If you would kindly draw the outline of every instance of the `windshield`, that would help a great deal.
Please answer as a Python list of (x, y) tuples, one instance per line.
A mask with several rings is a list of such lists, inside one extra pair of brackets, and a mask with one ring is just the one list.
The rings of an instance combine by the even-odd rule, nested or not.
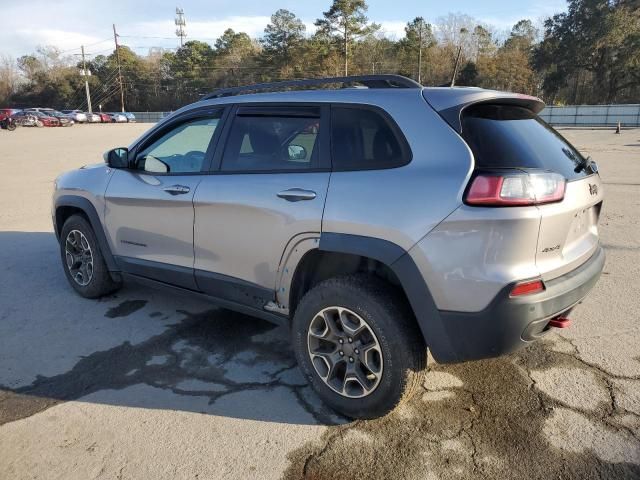
[(477, 168), (516, 168), (539, 169), (557, 172), (569, 180), (588, 176), (591, 172), (583, 168), (585, 160), (579, 152), (551, 127), (528, 109), (512, 105), (501, 105), (484, 104), (470, 107), (463, 111), (462, 128), (462, 136), (473, 151)]

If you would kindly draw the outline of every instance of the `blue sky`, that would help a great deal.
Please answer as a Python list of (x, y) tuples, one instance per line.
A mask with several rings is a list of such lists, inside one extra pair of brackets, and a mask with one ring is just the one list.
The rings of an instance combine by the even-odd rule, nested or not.
[[(91, 53), (107, 52), (112, 46), (111, 24), (115, 22), (122, 39), (122, 43), (133, 47), (141, 54), (150, 46), (174, 47), (178, 44), (174, 34), (173, 18), (176, 5), (185, 10), (188, 38), (211, 41), (229, 27), (259, 36), (268, 22), (271, 14), (281, 7), (291, 10), (305, 22), (311, 31), (313, 22), (330, 6), (330, 0), (308, 2), (288, 0), (139, 0), (135, 1), (115, 0), (0, 0), (4, 27), (0, 31), (0, 54), (18, 56), (33, 51), (37, 45), (53, 44), (70, 53), (78, 52), (80, 44), (91, 45), (86, 49)], [(419, 15), (432, 22), (449, 13), (464, 13), (492, 25), (502, 32), (522, 18), (531, 18), (534, 22), (566, 9), (566, 0), (512, 1), (497, 0), (473, 1), (468, 0), (452, 2), (408, 0), (369, 0), (368, 18), (381, 24), (386, 34), (398, 38), (402, 36), (404, 23)]]

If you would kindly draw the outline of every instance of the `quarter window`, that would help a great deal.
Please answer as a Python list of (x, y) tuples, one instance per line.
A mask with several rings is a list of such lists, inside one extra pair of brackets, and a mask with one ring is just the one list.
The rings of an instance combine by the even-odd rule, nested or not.
[(220, 120), (221, 112), (215, 116), (203, 118), (198, 118), (186, 121), (163, 135), (146, 148), (137, 156), (136, 163), (137, 169), (154, 173), (186, 173), (201, 172), (208, 148)]
[(233, 123), (223, 156), (221, 167), (222, 171), (252, 172), (257, 171), (303, 170), (317, 167), (318, 161), (318, 144), (320, 125), (320, 108), (288, 108), (281, 111), (248, 107), (245, 114), (241, 108)]
[(331, 108), (331, 125), (333, 166), (335, 170), (381, 169), (402, 166), (410, 161), (410, 153), (404, 140), (399, 137), (392, 125), (382, 114), (370, 108), (352, 107), (335, 107)]

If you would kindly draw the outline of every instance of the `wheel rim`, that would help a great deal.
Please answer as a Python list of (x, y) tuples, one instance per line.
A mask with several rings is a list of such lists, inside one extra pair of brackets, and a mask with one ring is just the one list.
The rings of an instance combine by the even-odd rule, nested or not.
[(76, 283), (81, 286), (85, 286), (89, 284), (93, 276), (93, 257), (91, 248), (87, 239), (83, 233), (78, 230), (71, 230), (67, 236), (65, 243), (65, 255), (67, 268), (71, 276)]
[(338, 394), (348, 398), (360, 398), (370, 395), (378, 386), (382, 377), (383, 367), (382, 351), (377, 338), (372, 329), (362, 317), (347, 308), (333, 306), (324, 309), (317, 313), (309, 324), (307, 337), (308, 353), (315, 371), (326, 385)]

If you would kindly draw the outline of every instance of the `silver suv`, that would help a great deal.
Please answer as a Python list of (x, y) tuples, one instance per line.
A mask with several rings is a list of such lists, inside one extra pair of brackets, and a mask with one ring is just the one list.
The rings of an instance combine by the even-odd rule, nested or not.
[(363, 76), (264, 84), (220, 90), (162, 120), (128, 147), (107, 151), (104, 163), (63, 174), (56, 180), (52, 214), (64, 269), (71, 286), (81, 295), (92, 299), (113, 292), (129, 279), (198, 294), (224, 307), (288, 326), (297, 360), (309, 382), (326, 403), (349, 417), (368, 418), (383, 415), (409, 396), (423, 380), (427, 347), (437, 362), (457, 362), (501, 355), (531, 343), (552, 328), (567, 327), (569, 312), (595, 284), (605, 264), (596, 229), (604, 194), (595, 163), (586, 158), (536, 115), (544, 106), (538, 98), (473, 88), (427, 88), (400, 76)]

